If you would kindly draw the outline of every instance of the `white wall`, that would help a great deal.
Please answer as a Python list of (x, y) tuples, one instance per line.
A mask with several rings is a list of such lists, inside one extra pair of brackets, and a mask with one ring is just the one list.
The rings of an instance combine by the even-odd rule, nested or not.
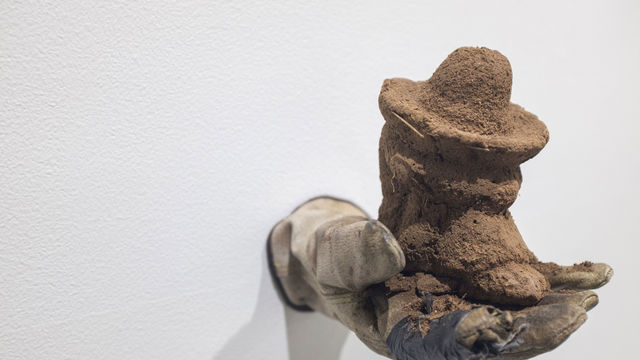
[(550, 128), (551, 141), (539, 156), (523, 166), (524, 185), (512, 212), (526, 240), (540, 258), (568, 264), (585, 259), (607, 261), (617, 270), (613, 281), (600, 292), (601, 304), (591, 312), (589, 321), (558, 350), (540, 359), (630, 359), (637, 345), (637, 271), (640, 164), (639, 123), (640, 6), (635, 1), (569, 2), (546, 1), (510, 2), (404, 2), (336, 1), (308, 4), (298, 1), (184, 1), (151, 3), (70, 1), (2, 2), (0, 9), (0, 359), (369, 359), (376, 358), (342, 327), (317, 315), (302, 315), (284, 310), (272, 290), (264, 260), (264, 241), (271, 226), (300, 202), (319, 193), (351, 198), (375, 216), (380, 199), (376, 146), (383, 121), (377, 110), (377, 95), (383, 79), (391, 77), (426, 79), (449, 52), (462, 45), (482, 45), (502, 51), (511, 61), (514, 72), (513, 101), (536, 113)]

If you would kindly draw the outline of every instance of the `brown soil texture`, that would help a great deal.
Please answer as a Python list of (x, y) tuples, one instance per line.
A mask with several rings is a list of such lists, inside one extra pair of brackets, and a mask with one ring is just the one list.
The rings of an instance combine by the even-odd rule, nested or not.
[(455, 289), (457, 285), (455, 280), (447, 278), (437, 278), (430, 274), (420, 272), (407, 275), (399, 274), (391, 278), (385, 283), (387, 296), (392, 296), (397, 293), (403, 292), (412, 295), (407, 297), (407, 301), (404, 310), (412, 319), (412, 323), (419, 328), (424, 336), (429, 330), (429, 325), (430, 321), (457, 310), (468, 310), (472, 308), (473, 304), (455, 294)]
[(538, 271), (549, 277), (556, 275), (561, 272), (589, 272), (594, 264), (590, 261), (586, 261), (581, 263), (573, 265), (569, 267), (563, 266), (553, 263), (545, 263), (541, 262), (534, 265)]
[[(425, 288), (448, 289), (457, 295), (457, 301), (466, 297), (491, 303), (526, 306), (535, 304), (550, 291), (549, 283), (541, 271), (553, 271), (552, 266), (540, 266), (537, 259), (524, 242), (508, 210), (515, 200), (522, 180), (519, 164), (537, 154), (548, 141), (548, 133), (543, 123), (519, 106), (510, 103), (512, 71), (508, 60), (499, 52), (483, 48), (460, 48), (449, 55), (429, 80), (422, 82), (399, 79), (385, 80), (380, 95), (380, 109), (386, 120), (380, 141), (379, 153), (383, 200), (379, 210), (379, 220), (389, 228), (399, 241), (407, 260), (405, 272), (416, 279), (389, 280), (386, 285), (393, 289), (417, 287), (421, 280)], [(445, 308), (454, 300), (444, 297), (438, 304)]]

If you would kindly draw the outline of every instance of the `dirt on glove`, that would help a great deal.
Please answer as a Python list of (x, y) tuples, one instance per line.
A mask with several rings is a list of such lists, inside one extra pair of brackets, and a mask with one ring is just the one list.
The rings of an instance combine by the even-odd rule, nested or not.
[(541, 264), (525, 244), (508, 210), (516, 199), (522, 180), (519, 165), (537, 154), (548, 141), (548, 132), (545, 125), (534, 115), (510, 102), (512, 77), (511, 67), (506, 57), (494, 50), (468, 47), (458, 49), (448, 56), (428, 81), (415, 82), (405, 79), (391, 79), (384, 82), (379, 98), (380, 108), (385, 120), (379, 147), (380, 172), (383, 200), (379, 210), (379, 220), (389, 228), (399, 241), (407, 259), (404, 275), (390, 279), (385, 284), (392, 292), (401, 290), (422, 291), (435, 290), (434, 309), (466, 308), (472, 303), (468, 300), (520, 306), (533, 305), (550, 292), (550, 283), (541, 271), (553, 271), (553, 265)]

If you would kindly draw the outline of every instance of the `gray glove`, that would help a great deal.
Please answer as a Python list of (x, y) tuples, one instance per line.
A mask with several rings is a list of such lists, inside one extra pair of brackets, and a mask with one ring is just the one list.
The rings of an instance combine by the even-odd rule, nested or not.
[[(275, 226), (269, 238), (268, 251), (273, 278), (286, 303), (299, 310), (315, 310), (338, 320), (350, 329), (369, 347), (375, 352), (390, 357), (391, 353), (386, 344), (386, 323), (381, 327), (379, 320), (384, 320), (380, 313), (383, 309), (372, 305), (374, 300), (365, 290), (372, 285), (380, 283), (401, 271), (405, 265), (404, 256), (394, 237), (384, 225), (369, 218), (365, 212), (351, 203), (329, 198), (316, 198), (302, 205), (289, 216)], [(386, 300), (381, 293), (380, 301)]]
[[(602, 280), (597, 271), (565, 272), (562, 268), (551, 271), (555, 285), (565, 287), (564, 293), (552, 293), (543, 298), (537, 305), (516, 311), (501, 310), (493, 306), (472, 304), (456, 295), (453, 287), (440, 283), (432, 275), (425, 275), (424, 279), (430, 279), (429, 286), (407, 284), (406, 288), (391, 289), (383, 284), (388, 279), (399, 274), (405, 266), (404, 255), (392, 233), (381, 223), (368, 217), (365, 212), (349, 202), (325, 197), (309, 200), (275, 226), (270, 235), (267, 247), (272, 276), (282, 298), (289, 305), (298, 310), (314, 310), (336, 319), (353, 331), (366, 345), (378, 354), (394, 359), (482, 359), (496, 357), (507, 359), (525, 359), (553, 349), (561, 343), (586, 320), (586, 311), (597, 305), (597, 295), (591, 291), (571, 292), (568, 288), (582, 288), (594, 285), (594, 279)], [(441, 307), (444, 300), (456, 306)]]

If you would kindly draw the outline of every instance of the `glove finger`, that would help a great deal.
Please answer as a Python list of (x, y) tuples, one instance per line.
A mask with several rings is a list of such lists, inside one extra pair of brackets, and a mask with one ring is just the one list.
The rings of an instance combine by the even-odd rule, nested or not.
[(584, 263), (568, 266), (561, 266), (554, 263), (540, 263), (535, 267), (546, 276), (550, 283), (552, 289), (563, 289), (586, 290), (599, 288), (609, 282), (613, 275), (613, 269), (608, 265), (604, 263), (598, 263), (584, 262)]
[(519, 333), (511, 343), (506, 346), (501, 354), (501, 359), (527, 359), (548, 351), (552, 350), (558, 346), (563, 342), (586, 321), (587, 316), (584, 308), (580, 306), (564, 303), (558, 303), (554, 304), (536, 306), (521, 311), (515, 314), (513, 324), (515, 328), (519, 329)]
[(598, 304), (599, 300), (597, 294), (593, 291), (588, 290), (572, 293), (552, 293), (544, 297), (537, 305), (543, 305), (558, 304), (562, 303), (574, 305), (579, 306), (583, 308), (587, 311), (591, 310)]
[(351, 291), (361, 291), (371, 285), (383, 282), (401, 271), (405, 265), (405, 259), (404, 254), (392, 233), (378, 220), (345, 218), (328, 225), (317, 238), (317, 280), (322, 285), (334, 287)]
[(481, 344), (491, 348), (493, 351), (498, 352), (512, 340), (516, 334), (513, 325), (513, 318), (511, 312), (507, 311), (503, 311), (491, 306), (480, 306), (470, 311), (459, 324), (456, 330), (456, 335), (459, 342), (469, 349), (476, 348)]

